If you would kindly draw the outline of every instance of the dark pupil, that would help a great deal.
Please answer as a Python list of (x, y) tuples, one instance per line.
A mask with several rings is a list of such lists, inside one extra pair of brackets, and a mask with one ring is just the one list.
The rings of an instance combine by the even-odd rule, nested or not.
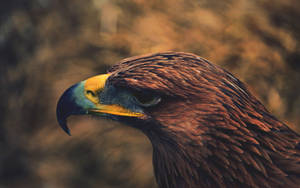
[(139, 102), (143, 104), (146, 104), (152, 102), (153, 98), (153, 97), (152, 95), (139, 92), (136, 92), (134, 95)]

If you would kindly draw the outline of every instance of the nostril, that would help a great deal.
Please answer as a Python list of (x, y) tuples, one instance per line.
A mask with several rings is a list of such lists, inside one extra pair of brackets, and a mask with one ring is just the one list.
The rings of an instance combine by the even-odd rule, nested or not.
[(86, 93), (93, 96), (94, 98), (96, 95), (96, 93), (90, 90), (87, 90)]

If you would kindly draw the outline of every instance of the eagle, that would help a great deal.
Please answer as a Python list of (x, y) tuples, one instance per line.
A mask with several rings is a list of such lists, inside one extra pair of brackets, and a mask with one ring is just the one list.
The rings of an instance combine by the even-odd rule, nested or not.
[(67, 125), (67, 119), (70, 115), (87, 114), (115, 120), (142, 131), (149, 139), (153, 148), (153, 168), (158, 187), (165, 188), (257, 188), (265, 187), (269, 188), (282, 187), (295, 188), (300, 186), (300, 136), (286, 125), (271, 114), (263, 105), (247, 88), (243, 83), (232, 74), (220, 67), (211, 63), (207, 60), (191, 53), (177, 52), (163, 52), (124, 59), (109, 69), (107, 73), (89, 78), (74, 85), (67, 89), (60, 98), (57, 105), (57, 119), (61, 127), (70, 135)]

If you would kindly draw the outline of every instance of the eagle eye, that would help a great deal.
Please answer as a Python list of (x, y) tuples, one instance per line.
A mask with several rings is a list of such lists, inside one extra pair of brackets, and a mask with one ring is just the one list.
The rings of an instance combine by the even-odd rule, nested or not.
[(157, 104), (161, 101), (161, 97), (158, 96), (153, 94), (148, 94), (140, 92), (134, 92), (133, 95), (136, 103), (142, 106), (147, 107), (153, 106)]

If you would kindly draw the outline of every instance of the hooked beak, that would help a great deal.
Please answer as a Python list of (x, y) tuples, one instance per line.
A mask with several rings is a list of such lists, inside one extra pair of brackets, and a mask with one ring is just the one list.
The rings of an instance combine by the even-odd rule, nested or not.
[(56, 111), (57, 119), (59, 124), (66, 133), (70, 135), (70, 131), (68, 127), (67, 126), (67, 117), (69, 117), (71, 115), (81, 114), (85, 114), (87, 112), (79, 105), (77, 105), (76, 100), (76, 99), (74, 96), (74, 89), (77, 88), (80, 83), (79, 83), (77, 84), (76, 84), (67, 89), (60, 98), (57, 105)]
[(106, 81), (111, 74), (104, 74), (102, 75), (95, 76), (83, 81), (78, 83), (72, 86), (63, 93), (58, 102), (56, 111), (57, 119), (59, 124), (66, 133), (70, 135), (70, 131), (67, 125), (67, 119), (70, 115), (91, 114), (96, 115), (111, 114), (109, 115), (123, 116), (138, 117), (143, 116), (143, 114), (131, 111), (117, 104), (105, 104), (104, 105), (105, 101), (100, 101), (100, 96), (102, 91), (104, 90)]

